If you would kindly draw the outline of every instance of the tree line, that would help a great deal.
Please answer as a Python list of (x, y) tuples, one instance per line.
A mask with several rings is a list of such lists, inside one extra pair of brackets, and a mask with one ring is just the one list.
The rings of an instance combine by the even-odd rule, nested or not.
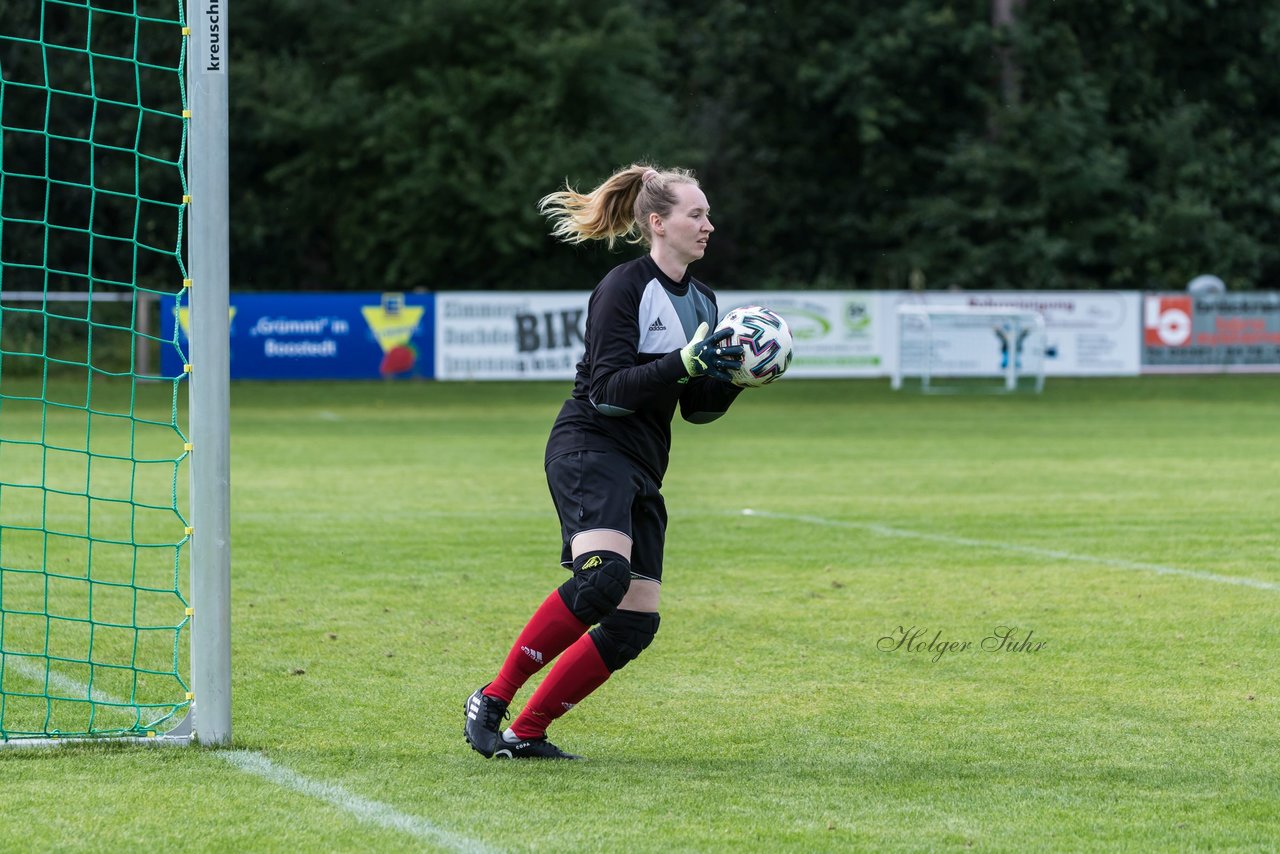
[(535, 208), (538, 198), (565, 183), (589, 189), (620, 166), (639, 161), (693, 168), (704, 183), (717, 231), (696, 275), (721, 288), (884, 288), (1181, 289), (1195, 274), (1216, 273), (1233, 289), (1280, 288), (1280, 62), (1280, 5), (1264, 0), (1073, 0), (904, 0), (898, 3), (711, 0), (700, 5), (661, 0), (500, 2), (496, 0), (280, 0), (233, 12), (230, 29), (233, 286), (242, 289), (586, 289), (624, 255), (554, 244)]

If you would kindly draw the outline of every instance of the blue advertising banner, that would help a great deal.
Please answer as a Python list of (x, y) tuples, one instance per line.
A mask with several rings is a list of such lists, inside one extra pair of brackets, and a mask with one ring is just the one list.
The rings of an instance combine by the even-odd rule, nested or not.
[[(277, 293), (230, 294), (230, 371), (232, 379), (321, 379), (432, 378), (434, 371), (435, 294), (295, 292)], [(185, 299), (175, 306), (175, 297), (161, 298), (161, 337), (172, 341), (176, 322), (181, 353), (189, 353), (187, 338), (189, 307)], [(161, 346), (161, 372), (167, 377), (183, 373), (182, 355), (169, 346)]]

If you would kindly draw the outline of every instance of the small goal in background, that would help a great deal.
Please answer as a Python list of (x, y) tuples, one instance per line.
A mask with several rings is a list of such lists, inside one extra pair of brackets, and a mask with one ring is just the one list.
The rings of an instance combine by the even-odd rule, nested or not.
[(1047, 344), (1044, 317), (1039, 312), (1014, 309), (980, 309), (963, 306), (902, 305), (898, 308), (896, 361), (891, 380), (893, 389), (917, 388), (924, 393), (935, 394), (975, 393), (1002, 394), (1043, 391)]

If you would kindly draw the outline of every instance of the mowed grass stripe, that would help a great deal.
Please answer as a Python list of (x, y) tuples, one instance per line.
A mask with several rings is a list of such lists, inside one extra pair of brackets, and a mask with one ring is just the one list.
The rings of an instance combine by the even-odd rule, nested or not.
[(278, 786), (324, 801), (364, 822), (400, 832), (451, 850), (473, 854), (487, 854), (498, 850), (483, 843), (446, 830), (425, 819), (403, 813), (386, 804), (357, 795), (338, 785), (310, 779), (274, 763), (261, 753), (246, 750), (216, 751), (217, 756), (241, 771), (252, 774)]
[(1011, 552), (1036, 557), (1105, 566), (1114, 568), (1185, 577), (1208, 582), (1236, 585), (1271, 591), (1280, 591), (1280, 584), (1251, 578), (1217, 574), (1125, 559), (1080, 554), (1019, 544), (916, 531), (876, 523), (858, 522), (807, 515), (777, 513), (747, 508), (740, 515), (830, 527), (855, 529), (886, 537), (929, 541), (944, 544)]
[[(956, 542), (741, 516), (742, 507), (947, 537), (1144, 561), (1158, 566), (1279, 582), (1275, 530), (1280, 377), (1053, 381), (1043, 398), (939, 399), (889, 393), (886, 382), (787, 382), (743, 395), (726, 418), (709, 426), (674, 425), (673, 465), (663, 489), (671, 512), (661, 631), (652, 648), (559, 723), (553, 740), (592, 761), (548, 766), (483, 761), (461, 738), (462, 700), (495, 670), (529, 613), (561, 579), (558, 527), (542, 473), (542, 448), (567, 383), (237, 384), (233, 386), (233, 630), (235, 747), (299, 776), (423, 819), (459, 837), (512, 851), (1121, 850), (1272, 849), (1279, 788), (1274, 722), (1280, 691), (1273, 655), (1280, 645), (1272, 594), (1248, 587), (1131, 571)], [(393, 851), (447, 848), (447, 842), (378, 824), (198, 750), (85, 750), (0, 752), (13, 831), (0, 830), (0, 850), (94, 850), (171, 847), (216, 851)], [(1000, 624), (1049, 642), (1037, 653), (926, 653), (879, 649), (878, 640), (903, 625), (976, 642)], [(74, 791), (76, 809), (48, 809)]]
[[(275, 763), (259, 752), (247, 750), (218, 750), (214, 755), (241, 771), (261, 778), (273, 784), (328, 803), (360, 821), (403, 833), (450, 850), (474, 854), (488, 854), (499, 851), (481, 842), (444, 829), (425, 819), (403, 813), (388, 805), (353, 793), (339, 785), (310, 779)], [(105, 704), (111, 711), (120, 712), (130, 708), (129, 704), (95, 689), (91, 693), (88, 685), (50, 670), (48, 674), (48, 685), (75, 696), (91, 696), (96, 703)], [(29, 678), (43, 682), (45, 671), (18, 659), (7, 664)]]

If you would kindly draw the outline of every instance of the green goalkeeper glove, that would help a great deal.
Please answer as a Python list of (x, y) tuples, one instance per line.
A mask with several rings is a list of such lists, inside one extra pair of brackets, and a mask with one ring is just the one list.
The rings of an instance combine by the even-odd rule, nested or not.
[(694, 377), (705, 375), (726, 383), (732, 383), (731, 372), (742, 367), (743, 346), (739, 345), (717, 346), (732, 335), (732, 329), (722, 329), (707, 339), (709, 324), (704, 322), (699, 325), (691, 341), (679, 351), (688, 375)]

